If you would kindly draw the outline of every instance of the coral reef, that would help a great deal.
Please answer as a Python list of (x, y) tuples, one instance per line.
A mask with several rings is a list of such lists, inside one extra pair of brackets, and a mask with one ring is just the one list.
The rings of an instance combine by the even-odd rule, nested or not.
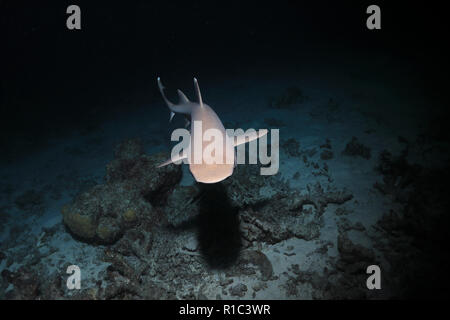
[(347, 143), (347, 144), (342, 154), (349, 156), (353, 156), (354, 157), (359, 156), (365, 159), (370, 159), (371, 155), (371, 148), (367, 147), (360, 143), (356, 137), (352, 137), (351, 141)]
[(329, 160), (333, 158), (333, 152), (329, 150), (323, 150), (320, 155), (320, 158), (323, 160)]
[(329, 160), (333, 158), (333, 152), (330, 150), (332, 149), (331, 142), (329, 139), (326, 139), (326, 141), (324, 144), (320, 145), (320, 149), (323, 149), (321, 153), (320, 154), (320, 158), (323, 160)]
[[(444, 174), (408, 163), (406, 151), (395, 157), (386, 151), (381, 153), (376, 169), (384, 178), (373, 187), (397, 202), (399, 210), (388, 211), (373, 229), (353, 220), (355, 213), (352, 204), (353, 194), (345, 189), (338, 189), (328, 182), (309, 184), (302, 190), (296, 190), (278, 176), (260, 176), (260, 165), (238, 166), (234, 175), (216, 185), (195, 184), (190, 186), (180, 185), (181, 166), (169, 166), (156, 170), (155, 165), (167, 157), (163, 154), (145, 155), (138, 140), (127, 140), (115, 148), (115, 158), (107, 166), (105, 183), (91, 187), (79, 194), (62, 209), (64, 225), (75, 238), (99, 249), (99, 261), (107, 266), (99, 275), (97, 281), (81, 291), (70, 292), (63, 283), (64, 276), (58, 273), (45, 274), (39, 261), (54, 253), (55, 247), (41, 252), (37, 249), (19, 270), (4, 269), (0, 278), (0, 298), (17, 299), (69, 298), (74, 299), (165, 299), (248, 298), (262, 297), (268, 287), (276, 285), (286, 297), (303, 298), (306, 290), (311, 298), (354, 299), (402, 296), (415, 288), (408, 286), (411, 275), (418, 275), (417, 287), (429, 289), (438, 283), (425, 284), (426, 274), (441, 262), (443, 272), (450, 264), (433, 246), (444, 241), (447, 222), (444, 208), (448, 201), (440, 196), (445, 188)], [(279, 256), (296, 258), (303, 253), (292, 246), (285, 247), (281, 253), (277, 250), (291, 241), (300, 241), (306, 246), (314, 245), (305, 258), (324, 263), (322, 268), (301, 265), (292, 260), (280, 273)], [(383, 265), (383, 292), (368, 291), (366, 287), (366, 267), (373, 264)], [(46, 245), (58, 229), (45, 229), (36, 241), (39, 248)], [(8, 268), (26, 252), (7, 253), (0, 253), (0, 263), (6, 259)], [(331, 215), (336, 224), (337, 232), (333, 241), (325, 231)], [(355, 240), (355, 234), (367, 236), (374, 241), (376, 247), (366, 246)], [(328, 166), (321, 167), (310, 161), (312, 176), (315, 169), (328, 171)], [(328, 139), (320, 148), (321, 152), (332, 150)], [(297, 151), (306, 158), (308, 151)], [(446, 289), (441, 286), (436, 297)], [(330, 255), (331, 248), (338, 255)], [(405, 276), (397, 276), (406, 270)], [(386, 268), (385, 259), (391, 268)]]
[(383, 181), (375, 183), (374, 187), (382, 193), (391, 197), (396, 205), (393, 209), (387, 211), (377, 223), (376, 230), (371, 235), (376, 243), (376, 247), (384, 254), (391, 267), (390, 280), (394, 291), (398, 297), (418, 298), (439, 298), (448, 297), (450, 258), (445, 252), (448, 241), (448, 232), (447, 228), (450, 222), (448, 212), (450, 205), (449, 195), (450, 168), (446, 167), (435, 169), (426, 168), (417, 164), (411, 164), (407, 161), (408, 147), (397, 157), (384, 150), (380, 155), (377, 169), (383, 176)]
[[(69, 231), (79, 239), (93, 244), (100, 243), (106, 244), (100, 260), (109, 264), (101, 280), (92, 287), (68, 296), (77, 299), (194, 299), (207, 297), (205, 282), (218, 281), (217, 286), (222, 288), (219, 298), (224, 296), (243, 298), (255, 295), (266, 287), (268, 282), (277, 280), (270, 258), (257, 247), (264, 243), (270, 246), (292, 238), (303, 239), (307, 241), (317, 240), (324, 222), (322, 216), (329, 204), (340, 205), (352, 199), (352, 194), (344, 190), (325, 189), (319, 184), (310, 186), (302, 193), (292, 190), (287, 183), (276, 176), (261, 176), (257, 165), (238, 166), (234, 175), (219, 184), (184, 186), (178, 184), (181, 175), (179, 166), (168, 166), (155, 173), (155, 166), (164, 156), (159, 154), (151, 156), (129, 150), (139, 150), (132, 141), (130, 148), (119, 146), (115, 150), (126, 150), (127, 157), (117, 153), (114, 160), (107, 165), (106, 183), (95, 186), (77, 196), (74, 201), (63, 208), (64, 223)], [(44, 288), (56, 297), (67, 296), (67, 289), (41, 282), (38, 278), (32, 278), (35, 289), (30, 291), (23, 286), (15, 286), (8, 294), (8, 298), (16, 297), (32, 291), (30, 298), (43, 297), (39, 292)], [(235, 277), (251, 277), (258, 280), (250, 286), (244, 282), (233, 282)], [(216, 281), (210, 267), (224, 269), (224, 276)], [(17, 281), (13, 275), (5, 274), (3, 282), (10, 283)], [(317, 281), (303, 273), (298, 281)], [(35, 266), (29, 265), (27, 270), (39, 271)], [(330, 244), (324, 244), (325, 252)]]
[(235, 173), (230, 178), (225, 180), (223, 183), (226, 188), (227, 195), (231, 202), (232, 206), (237, 207), (244, 207), (248, 205), (254, 205), (259, 203), (266, 202), (274, 197), (277, 192), (285, 193), (288, 189), (288, 186), (286, 182), (282, 181), (276, 176), (264, 176), (260, 175), (260, 167), (257, 165), (243, 165), (235, 167)]
[(300, 157), (302, 154), (300, 150), (300, 146), (299, 142), (295, 139), (293, 138), (289, 138), (281, 143), (281, 147), (289, 156), (294, 157)]
[(346, 191), (337, 191), (327, 190), (326, 192), (318, 182), (304, 194), (300, 194), (296, 192), (278, 192), (270, 201), (258, 206), (248, 208), (242, 211), (241, 215), (243, 226), (243, 237), (250, 243), (254, 241), (270, 243), (273, 244), (294, 237), (309, 241), (318, 238), (320, 234), (320, 230), (323, 225), (322, 215), (325, 209), (328, 204), (342, 204), (352, 199), (352, 194)]
[(62, 210), (63, 219), (64, 223), (72, 233), (80, 239), (87, 242), (112, 243), (118, 240), (123, 234), (126, 229), (144, 219), (150, 219), (156, 215), (157, 211), (154, 207), (163, 202), (169, 192), (181, 177), (181, 168), (177, 166), (169, 166), (159, 169), (155, 167), (168, 155), (160, 154), (149, 156), (142, 154), (142, 148), (136, 140), (127, 140), (116, 147), (115, 159), (107, 165), (106, 180), (105, 184), (95, 186), (77, 196), (72, 203), (65, 205)]
[(248, 289), (246, 285), (241, 283), (236, 285), (232, 287), (231, 287), (229, 291), (232, 296), (244, 297)]
[(199, 212), (199, 209), (197, 201), (199, 196), (199, 189), (195, 186), (177, 186), (169, 196), (167, 202), (165, 209), (165, 215), (167, 220), (172, 227), (177, 227), (197, 216)]

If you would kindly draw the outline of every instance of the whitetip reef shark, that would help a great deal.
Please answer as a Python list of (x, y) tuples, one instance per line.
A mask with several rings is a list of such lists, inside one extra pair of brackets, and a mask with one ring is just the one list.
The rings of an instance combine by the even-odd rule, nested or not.
[[(191, 102), (182, 91), (178, 89), (179, 103), (175, 104), (169, 101), (164, 93), (164, 87), (161, 82), (160, 77), (157, 80), (159, 89), (164, 100), (170, 110), (170, 122), (176, 113), (180, 113), (191, 119), (195, 127), (190, 129), (190, 149), (196, 151), (195, 141), (201, 141), (202, 146), (200, 150), (204, 150), (211, 143), (202, 139), (194, 139), (198, 134), (202, 138), (204, 132), (209, 129), (214, 129), (220, 131), (222, 137), (226, 137), (227, 133), (219, 117), (210, 106), (203, 102), (197, 79), (194, 77), (194, 85), (198, 102)], [(203, 160), (199, 163), (189, 158), (189, 169), (197, 182), (206, 183), (216, 183), (221, 181), (232, 175), (236, 161), (235, 147), (242, 144), (255, 140), (267, 134), (268, 129), (262, 129), (258, 131), (254, 131), (249, 134), (238, 135), (233, 137), (232, 143), (225, 143), (227, 139), (223, 139), (223, 154), (220, 156), (223, 161), (214, 161), (206, 155), (202, 154)], [(184, 150), (182, 152), (161, 164), (157, 166), (160, 167), (188, 158), (188, 153)], [(227, 155), (233, 157), (233, 161), (228, 161)], [(201, 126), (196, 126), (199, 122)]]

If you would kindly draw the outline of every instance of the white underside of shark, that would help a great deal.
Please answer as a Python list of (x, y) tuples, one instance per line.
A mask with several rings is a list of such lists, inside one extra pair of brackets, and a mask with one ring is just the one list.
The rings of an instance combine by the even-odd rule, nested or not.
[[(197, 121), (201, 121), (202, 127), (200, 131), (190, 129), (190, 146), (191, 150), (195, 150), (195, 145), (196, 141), (201, 141), (203, 150), (211, 142), (195, 139), (196, 135), (201, 135), (203, 138), (203, 132), (209, 129), (215, 129), (220, 131), (224, 137), (226, 137), (226, 131), (220, 119), (213, 109), (208, 105), (203, 103), (197, 79), (194, 77), (194, 85), (198, 102), (191, 102), (181, 90), (178, 90), (179, 99), (179, 103), (175, 104), (169, 101), (166, 97), (163, 90), (164, 88), (158, 76), (158, 86), (163, 98), (170, 110), (170, 121), (176, 113), (180, 113), (190, 118), (192, 123)], [(267, 134), (268, 130), (264, 129), (256, 131), (249, 135), (242, 135), (233, 137), (232, 143), (226, 143), (225, 138), (223, 144), (223, 161), (216, 163), (212, 163), (202, 155), (204, 160), (200, 163), (196, 163), (190, 159), (189, 164), (189, 169), (197, 182), (206, 183), (216, 183), (221, 181), (232, 175), (235, 165), (235, 147), (244, 143), (255, 140)], [(157, 167), (161, 167), (188, 158), (187, 152), (183, 152), (178, 155), (166, 161)], [(228, 161), (224, 157), (232, 155), (234, 161)]]

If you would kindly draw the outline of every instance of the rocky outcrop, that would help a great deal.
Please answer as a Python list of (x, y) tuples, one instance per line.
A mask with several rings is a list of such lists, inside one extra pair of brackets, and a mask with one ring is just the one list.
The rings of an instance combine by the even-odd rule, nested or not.
[(198, 201), (200, 196), (201, 196), (199, 190), (196, 186), (177, 186), (173, 191), (168, 197), (167, 202), (165, 209), (165, 215), (168, 222), (172, 227), (177, 227), (190, 220), (197, 216), (199, 212), (199, 205)]
[(276, 176), (262, 176), (260, 173), (260, 167), (257, 165), (238, 165), (235, 169), (235, 171), (232, 176), (223, 181), (223, 183), (226, 189), (227, 195), (231, 202), (232, 206), (242, 208), (264, 203), (275, 197), (278, 194), (284, 194), (288, 192), (289, 188), (288, 184)]
[(115, 154), (116, 158), (107, 165), (106, 183), (95, 186), (77, 196), (73, 201), (62, 208), (63, 221), (72, 234), (81, 240), (88, 242), (94, 242), (109, 244), (118, 240), (128, 228), (137, 224), (144, 218), (150, 218), (156, 214), (154, 208), (165, 202), (169, 193), (181, 178), (181, 168), (177, 166), (168, 166), (161, 168), (156, 168), (168, 155), (158, 154), (150, 156), (142, 154), (142, 149), (136, 140), (128, 140), (117, 146)]
[(319, 183), (312, 187), (308, 187), (307, 193), (303, 194), (296, 192), (278, 193), (267, 202), (245, 209), (241, 213), (243, 236), (248, 242), (257, 241), (261, 241), (273, 244), (294, 237), (309, 240), (318, 238), (320, 234), (320, 230), (323, 225), (322, 215), (325, 209), (328, 204), (342, 204), (352, 199), (353, 195), (345, 190), (340, 191), (332, 190), (325, 191)]
[(432, 169), (408, 162), (407, 158), (408, 146), (400, 155), (395, 156), (386, 151), (381, 153), (376, 169), (383, 175), (382, 181), (376, 183), (374, 187), (383, 194), (390, 196), (396, 206), (384, 213), (382, 217), (376, 224), (376, 232), (370, 233), (377, 247), (384, 255), (390, 264), (391, 286), (396, 296), (411, 298), (448, 298), (448, 294), (450, 259), (447, 252), (449, 218), (448, 211), (450, 206), (449, 191), (450, 170), (448, 167)]
[[(233, 175), (220, 184), (184, 186), (178, 184), (182, 173), (180, 166), (168, 166), (156, 169), (156, 165), (167, 158), (161, 154), (150, 156), (144, 154), (137, 141), (129, 140), (116, 148), (115, 159), (107, 165), (105, 184), (95, 186), (77, 196), (74, 201), (63, 208), (64, 223), (74, 236), (86, 242), (109, 244), (105, 247), (101, 260), (110, 264), (105, 273), (101, 284), (72, 297), (78, 299), (119, 299), (166, 298), (197, 299), (205, 296), (205, 276), (212, 282), (210, 268), (224, 268), (224, 278), (217, 280), (225, 283), (221, 294), (241, 298), (250, 295), (255, 296), (256, 292), (267, 286), (265, 282), (277, 280), (270, 260), (260, 247), (263, 243), (268, 245), (275, 244), (293, 237), (309, 241), (318, 239), (323, 225), (323, 214), (329, 204), (342, 204), (352, 199), (352, 194), (345, 190), (327, 189), (320, 184), (310, 185), (301, 192), (291, 189), (288, 183), (277, 176), (261, 176), (257, 165), (238, 166)], [(313, 274), (302, 273), (294, 283), (313, 281), (318, 292), (328, 286), (326, 277)], [(240, 282), (233, 282), (233, 277), (251, 277), (258, 282), (249, 287)], [(173, 284), (184, 289), (175, 290)]]
[(371, 148), (367, 147), (360, 143), (356, 137), (352, 137), (351, 141), (347, 143), (347, 144), (342, 154), (349, 156), (356, 157), (361, 157), (365, 159), (370, 159), (371, 155)]

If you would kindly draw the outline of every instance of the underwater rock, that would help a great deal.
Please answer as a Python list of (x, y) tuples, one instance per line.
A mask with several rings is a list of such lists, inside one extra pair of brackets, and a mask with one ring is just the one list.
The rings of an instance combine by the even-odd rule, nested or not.
[(333, 264), (337, 270), (327, 268), (324, 272), (324, 276), (320, 278), (325, 281), (321, 290), (315, 293), (322, 298), (329, 299), (365, 299), (378, 293), (367, 290), (366, 283), (367, 277), (366, 270), (367, 266), (380, 263), (375, 254), (374, 250), (355, 243), (350, 240), (347, 233), (341, 230), (337, 238), (339, 255), (337, 261)]
[[(204, 189), (198, 186), (178, 186), (181, 175), (181, 166), (167, 166), (156, 170), (155, 165), (166, 159), (165, 155), (148, 156), (137, 151), (135, 158), (118, 155), (107, 167), (106, 183), (94, 187), (79, 195), (63, 209), (64, 223), (74, 236), (86, 242), (109, 244), (104, 249), (102, 260), (110, 264), (104, 272), (101, 285), (73, 295), (73, 299), (153, 299), (196, 298), (202, 294), (201, 288), (210, 272), (205, 261), (209, 261), (209, 250), (201, 250), (200, 243), (211, 243), (214, 237), (202, 237), (199, 231), (198, 245), (187, 245), (187, 240), (193, 238), (191, 229), (163, 228), (168, 224), (176, 228), (193, 219), (201, 222), (201, 212), (205, 210), (203, 220), (206, 228), (211, 229), (211, 222), (215, 219), (224, 232), (230, 233), (226, 219), (217, 215), (217, 204), (226, 202), (208, 188), (212, 196), (206, 198)], [(305, 195), (291, 190), (288, 184), (277, 176), (261, 176), (258, 165), (237, 166), (235, 174), (216, 186), (226, 201), (230, 200), (231, 204), (224, 212), (228, 217), (231, 210), (236, 210), (236, 220), (242, 223), (236, 223), (237, 237), (246, 244), (232, 265), (225, 271), (226, 275), (250, 277), (262, 283), (275, 279), (273, 267), (268, 257), (254, 246), (257, 242), (275, 243), (293, 237), (309, 240), (317, 239), (323, 226), (322, 214), (329, 203), (342, 204), (353, 197), (348, 192), (331, 189), (324, 190), (320, 184), (308, 186)], [(244, 284), (235, 281), (234, 286), (224, 288), (222, 295), (245, 296), (248, 290)], [(224, 256), (224, 247), (220, 246), (218, 253)], [(207, 206), (209, 202), (214, 212)], [(180, 238), (180, 232), (186, 233)], [(135, 153), (127, 150), (126, 154)]]
[[(429, 168), (409, 163), (406, 158), (408, 148), (399, 155), (394, 157), (387, 151), (381, 152), (377, 169), (383, 176), (383, 182), (374, 185), (381, 193), (391, 195), (395, 207), (384, 213), (376, 225), (376, 231), (370, 235), (375, 243), (376, 248), (382, 251), (390, 266), (391, 277), (396, 280), (391, 288), (398, 296), (413, 298), (448, 298), (450, 260), (449, 255), (442, 252), (448, 252), (447, 247), (449, 240), (448, 227), (450, 223), (448, 212), (450, 205), (449, 192), (450, 170), (449, 166), (440, 168)], [(410, 279), (415, 279), (413, 286)], [(440, 275), (435, 277), (429, 275)]]
[[(66, 205), (62, 208), (63, 222), (73, 234), (81, 240), (92, 243), (96, 242), (104, 244), (110, 244), (115, 242), (123, 235), (124, 231), (137, 224), (145, 217), (151, 217), (154, 213), (153, 207), (164, 203), (169, 192), (181, 178), (181, 166), (167, 166), (163, 168), (156, 168), (156, 165), (166, 158), (166, 154), (157, 154), (150, 156), (140, 154), (140, 149), (136, 142), (128, 140), (117, 147), (116, 156), (120, 158), (115, 159), (107, 165), (106, 184), (97, 185), (76, 197), (72, 203)], [(129, 158), (132, 154), (136, 158)]]
[(337, 208), (336, 208), (335, 212), (336, 216), (342, 216), (347, 215), (353, 212), (354, 211), (345, 207), (339, 207)]
[(157, 168), (158, 165), (167, 159), (168, 155), (165, 153), (159, 153), (152, 155), (143, 155), (130, 159), (115, 159), (108, 164), (106, 168), (106, 183), (125, 182), (132, 188), (146, 197), (153, 204), (158, 204), (165, 201), (164, 195), (167, 196), (167, 192), (177, 184), (181, 178), (181, 166), (174, 165)]
[(150, 300), (172, 300), (176, 299), (176, 295), (174, 291), (170, 290), (167, 289), (159, 285), (152, 281), (151, 281), (143, 288), (141, 290), (141, 295), (143, 299)]
[(395, 200), (403, 203), (408, 200), (412, 185), (414, 187), (416, 181), (419, 180), (422, 173), (422, 168), (418, 165), (412, 165), (408, 163), (406, 159), (407, 153), (407, 148), (399, 156), (395, 157), (389, 152), (385, 150), (380, 153), (378, 163), (375, 169), (383, 175), (383, 181), (374, 183), (374, 188), (381, 192), (384, 195), (389, 195), (394, 196)]
[(307, 168), (311, 165), (315, 166), (319, 165), (311, 161), (310, 163), (307, 158), (311, 158), (317, 153), (317, 149), (314, 147), (302, 150), (300, 149), (300, 145), (298, 141), (297, 140), (293, 138), (289, 138), (289, 139), (282, 141), (280, 145), (282, 150), (287, 156), (292, 157), (301, 157)]
[(323, 160), (329, 160), (333, 158), (333, 152), (329, 150), (323, 150), (320, 155), (320, 158)]
[(371, 149), (367, 147), (360, 143), (356, 137), (352, 137), (352, 141), (348, 142), (342, 154), (349, 156), (353, 156), (354, 157), (359, 156), (366, 159), (370, 159), (371, 155)]
[[(242, 221), (243, 237), (250, 242), (254, 241), (274, 244), (293, 237), (304, 239), (308, 241), (318, 238), (320, 234), (320, 230), (323, 224), (322, 220), (319, 216), (293, 212), (289, 211), (273, 211), (273, 207), (257, 212), (250, 210), (242, 212), (241, 217)], [(273, 212), (277, 212), (277, 217), (271, 218)], [(285, 205), (280, 205), (280, 210)]]
[[(130, 300), (138, 298), (139, 287), (135, 282), (130, 282), (128, 278), (123, 277), (118, 273), (116, 273), (114, 279), (108, 284), (104, 290), (100, 291), (94, 291), (90, 294), (99, 296), (97, 299), (118, 300)], [(92, 297), (87, 296), (86, 299), (92, 299)]]
[[(299, 284), (307, 284), (311, 285), (312, 289), (311, 295), (313, 299), (365, 299), (369, 297), (381, 297), (375, 292), (368, 292), (366, 285), (367, 276), (366, 271), (367, 266), (373, 264), (378, 264), (375, 254), (373, 250), (352, 242), (345, 231), (340, 230), (338, 237), (338, 250), (339, 254), (337, 260), (330, 258), (326, 267), (325, 266), (322, 273), (315, 270), (301, 270), (298, 264), (291, 265), (291, 272), (295, 275), (293, 277), (286, 273), (288, 279), (283, 285), (288, 296), (298, 296), (298, 290)], [(325, 243), (325, 250), (332, 243)]]
[(320, 145), (320, 148), (323, 149), (332, 149), (331, 142), (328, 138), (327, 138), (324, 144)]
[(290, 203), (290, 207), (294, 210), (302, 207), (305, 205), (312, 204), (319, 213), (322, 214), (328, 204), (335, 204), (340, 205), (352, 199), (353, 195), (349, 191), (345, 189), (341, 190), (330, 189), (324, 190), (321, 184), (318, 182), (312, 186), (307, 184), (307, 189), (308, 193), (303, 195), (299, 195), (298, 193), (294, 193), (295, 197), (292, 197), (293, 202)]
[[(240, 276), (243, 274), (255, 274), (254, 269), (250, 266), (255, 266), (260, 274), (260, 280), (267, 281), (271, 279), (273, 275), (273, 269), (272, 264), (265, 254), (258, 250), (243, 250), (236, 264), (226, 273), (228, 277), (236, 276)], [(232, 282), (232, 279), (226, 282), (226, 285)]]
[[(193, 288), (200, 285), (204, 279), (206, 267), (201, 260), (200, 256), (180, 253), (181, 242), (174, 236), (174, 232), (162, 227), (162, 225), (152, 226), (149, 221), (145, 220), (141, 224), (127, 231), (121, 239), (114, 244), (105, 248), (102, 260), (111, 264), (106, 271), (106, 276), (103, 282), (105, 290), (98, 293), (100, 299), (173, 299), (186, 297), (186, 288)], [(195, 299), (195, 294), (187, 293), (188, 298)]]
[(249, 207), (240, 212), (243, 236), (248, 242), (257, 241), (266, 242), (272, 244), (294, 237), (304, 239), (308, 241), (320, 237), (320, 230), (323, 225), (322, 215), (325, 209), (328, 204), (342, 204), (352, 199), (353, 195), (345, 190), (340, 191), (332, 190), (325, 191), (319, 183), (312, 187), (308, 186), (308, 193), (304, 194), (300, 194), (297, 192), (279, 192), (268, 201), (253, 207)]
[(273, 275), (273, 269), (272, 264), (266, 255), (260, 251), (252, 250), (250, 250), (243, 254), (241, 258), (246, 262), (248, 262), (258, 266), (259, 270), (261, 274), (261, 280), (266, 281), (271, 279)]
[(30, 300), (35, 299), (39, 295), (40, 287), (40, 281), (38, 275), (34, 272), (24, 267), (20, 267), (16, 272), (12, 272), (6, 269), (2, 271), (1, 275), (5, 281), (13, 285), (13, 289), (5, 293), (5, 298), (9, 300)]
[(299, 272), (297, 273), (298, 277), (297, 278), (299, 282), (304, 283), (310, 283), (311, 285), (314, 289), (322, 291), (324, 286), (326, 285), (326, 280), (322, 277), (320, 276), (318, 272), (307, 270), (308, 271)]
[[(373, 250), (369, 249), (358, 244), (353, 243), (348, 237), (347, 232), (341, 232), (338, 236), (337, 246), (340, 254), (341, 262), (347, 265), (350, 264), (358, 264), (358, 266), (362, 266), (364, 272), (368, 262), (369, 263), (375, 263), (375, 255)], [(344, 268), (348, 271), (349, 269), (348, 267)]]
[(299, 142), (295, 139), (294, 138), (290, 138), (281, 143), (281, 147), (286, 153), (288, 155), (291, 157), (300, 157), (302, 154), (300, 150), (300, 146)]
[(41, 281), (41, 287), (38, 298), (45, 300), (56, 299), (63, 299), (65, 293), (64, 289), (66, 288), (65, 276), (55, 271), (55, 273), (46, 277), (45, 281)]
[(137, 273), (133, 266), (129, 264), (124, 256), (114, 250), (106, 249), (104, 253), (103, 261), (110, 262), (111, 264), (107, 269), (108, 274), (109, 273), (117, 272), (121, 275), (133, 281), (137, 281)]
[(330, 269), (326, 267), (320, 272), (313, 270), (300, 270), (299, 264), (292, 264), (290, 270), (294, 275), (293, 277), (287, 273), (285, 275), (287, 276), (287, 280), (282, 286), (286, 291), (286, 295), (291, 296), (298, 297), (299, 293), (299, 288), (301, 284), (309, 284), (313, 290), (311, 293), (312, 299), (360, 299), (367, 298), (367, 288), (365, 285), (366, 277), (365, 273), (348, 275), (343, 272), (337, 272), (334, 268)]
[(312, 291), (313, 298), (321, 298), (316, 296), (318, 292), (326, 291), (329, 284), (329, 280), (327, 275), (320, 275), (317, 271), (307, 270), (300, 270), (299, 264), (292, 264), (289, 269), (295, 275), (293, 277), (287, 273), (285, 273), (288, 279), (281, 287), (285, 289), (287, 295), (292, 297), (298, 296), (299, 292), (298, 291), (300, 284), (309, 283), (314, 290)]
[[(158, 258), (167, 259), (167, 255), (160, 255), (160, 252), (153, 255), (153, 252), (149, 252), (146, 244), (140, 241), (143, 234), (151, 235), (148, 233), (134, 229), (128, 232), (115, 244), (105, 248), (102, 260), (111, 263), (106, 269), (103, 278), (97, 281), (94, 287), (87, 288), (74, 293), (70, 298), (77, 300), (87, 300), (112, 299), (116, 300), (141, 299), (177, 299), (175, 292), (161, 285), (161, 282), (156, 283), (155, 279), (156, 273), (149, 271), (152, 265), (159, 266)], [(172, 265), (173, 270), (181, 267), (176, 263)], [(127, 245), (134, 239), (133, 247)], [(128, 252), (122, 252), (123, 248), (127, 248)], [(182, 275), (186, 276), (189, 272), (185, 271)], [(136, 250), (142, 250), (135, 256)], [(126, 242), (122, 243), (126, 238)]]
[(277, 194), (288, 192), (289, 188), (287, 182), (283, 181), (277, 176), (262, 176), (260, 173), (260, 167), (257, 165), (238, 165), (235, 169), (235, 173), (227, 179), (222, 182), (226, 188), (227, 195), (230, 200), (233, 207), (240, 207), (240, 208), (265, 202), (271, 199)]
[[(143, 220), (139, 225), (128, 230), (121, 239), (117, 241), (113, 248), (115, 252), (120, 254), (124, 256), (134, 256), (140, 259), (144, 259), (148, 256), (153, 244), (153, 234), (152, 229), (153, 225), (150, 225), (155, 222), (148, 220)], [(109, 252), (105, 252), (105, 261), (112, 262), (112, 261), (106, 259), (110, 259)]]
[(144, 149), (142, 143), (140, 139), (128, 139), (124, 141), (123, 141), (116, 146), (114, 150), (114, 158), (117, 159), (131, 159), (136, 158), (144, 154)]
[(360, 231), (362, 232), (366, 230), (363, 224), (360, 222), (353, 223), (348, 219), (344, 217), (342, 217), (337, 221), (338, 231), (341, 232), (346, 232), (351, 230)]
[(64, 224), (70, 229), (70, 231), (82, 240), (89, 242), (98, 242), (106, 244), (115, 242), (122, 235), (124, 230), (132, 224), (138, 221), (144, 216), (152, 214), (152, 207), (150, 203), (146, 201), (140, 193), (135, 190), (127, 183), (113, 183), (111, 184), (99, 185), (86, 192), (81, 194), (70, 204), (63, 207), (62, 212)]
[(229, 291), (232, 296), (244, 297), (248, 289), (246, 285), (242, 283), (236, 285), (232, 287), (231, 287)]
[(188, 221), (197, 215), (199, 212), (198, 202), (196, 200), (199, 195), (199, 189), (195, 186), (177, 186), (173, 191), (168, 197), (166, 207), (164, 208), (167, 219), (170, 225), (174, 227), (178, 227), (183, 223)]
[(231, 278), (224, 278), (220, 280), (219, 283), (220, 286), (225, 287), (229, 285), (235, 281)]

